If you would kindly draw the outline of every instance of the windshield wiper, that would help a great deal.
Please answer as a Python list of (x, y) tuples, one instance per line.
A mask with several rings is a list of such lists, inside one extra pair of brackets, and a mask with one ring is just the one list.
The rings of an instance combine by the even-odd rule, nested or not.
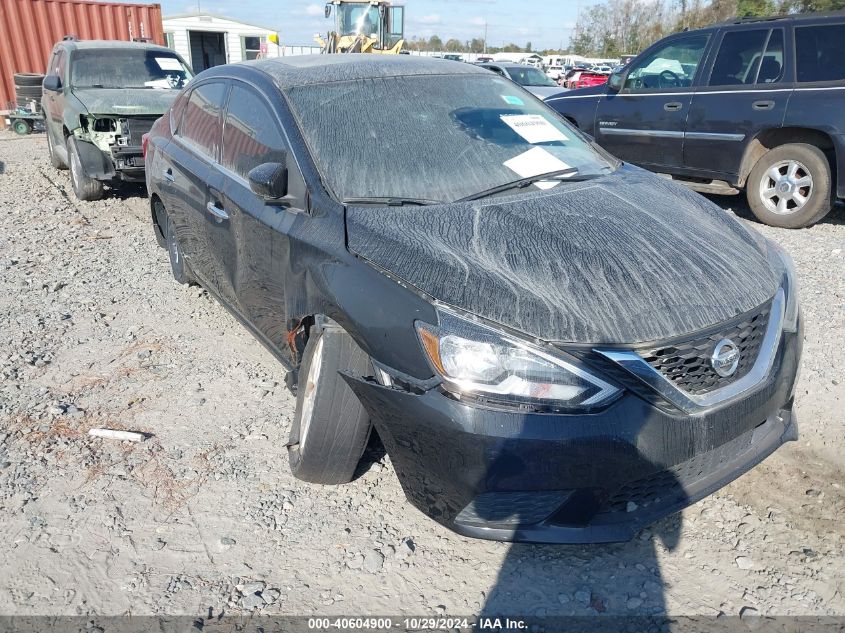
[[(501, 185), (455, 200), (454, 202), (461, 202), (475, 200), (493, 195), (513, 189), (524, 188), (539, 181), (554, 179), (562, 179), (570, 175), (578, 173), (578, 168), (566, 168), (568, 169), (554, 171), (528, 177)], [(566, 179), (570, 181), (575, 181), (572, 179)]]
[(390, 197), (357, 197), (353, 198), (345, 198), (342, 202), (346, 204), (375, 204), (387, 206), (403, 206), (407, 205), (422, 206), (438, 204), (444, 204), (444, 201), (418, 198)]

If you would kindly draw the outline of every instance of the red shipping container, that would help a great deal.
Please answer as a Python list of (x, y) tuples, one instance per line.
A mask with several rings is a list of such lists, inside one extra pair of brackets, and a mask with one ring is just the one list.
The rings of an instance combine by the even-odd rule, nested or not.
[(136, 4), (79, 0), (0, 0), (0, 110), (15, 99), (13, 75), (20, 72), (44, 73), (54, 44), (71, 33), (81, 40), (101, 39), (130, 41), (144, 39), (157, 44), (165, 45), (160, 4)]

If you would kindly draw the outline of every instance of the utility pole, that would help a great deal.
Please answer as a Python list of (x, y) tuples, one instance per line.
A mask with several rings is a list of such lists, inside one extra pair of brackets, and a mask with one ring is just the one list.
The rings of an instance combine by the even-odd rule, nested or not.
[(488, 24), (486, 20), (485, 19), (484, 26), (483, 47), (483, 51), (486, 55), (487, 51), (487, 42)]

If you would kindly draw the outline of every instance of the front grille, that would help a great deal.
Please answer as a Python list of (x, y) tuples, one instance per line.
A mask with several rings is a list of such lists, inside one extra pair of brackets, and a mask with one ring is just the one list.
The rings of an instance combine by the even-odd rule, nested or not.
[(137, 147), (141, 146), (143, 134), (148, 133), (157, 119), (156, 117), (151, 118), (141, 117), (127, 118), (124, 127), (124, 133), (128, 139), (128, 145)]
[[(747, 451), (751, 445), (754, 428), (729, 441), (711, 450), (697, 455), (685, 462), (624, 485), (610, 497), (605, 506), (606, 511), (616, 512), (629, 511), (655, 504), (667, 504), (686, 499), (685, 489), (707, 476), (721, 469), (727, 463)], [(629, 502), (635, 505), (628, 506)]]
[[(762, 309), (745, 316), (739, 321), (723, 329), (692, 339), (662, 347), (637, 350), (646, 362), (681, 389), (691, 394), (702, 394), (725, 386), (747, 374), (753, 366), (760, 352), (761, 344), (768, 325), (771, 304), (766, 304)], [(716, 373), (711, 364), (710, 359), (716, 345), (721, 339), (730, 339), (741, 350), (738, 366), (733, 376), (723, 377)]]

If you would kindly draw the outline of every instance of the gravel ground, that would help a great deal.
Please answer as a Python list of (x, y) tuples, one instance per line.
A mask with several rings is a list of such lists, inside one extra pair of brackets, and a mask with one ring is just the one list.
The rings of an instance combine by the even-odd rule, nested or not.
[[(406, 503), (388, 459), (372, 451), (372, 466), (352, 484), (336, 488), (302, 484), (290, 475), (284, 447), (294, 408), (280, 365), (201, 289), (178, 286), (171, 279), (165, 253), (155, 243), (143, 192), (129, 189), (100, 202), (80, 203), (73, 198), (67, 175), (49, 167), (43, 135), (22, 138), (0, 131), (0, 535), (0, 610), (4, 614), (199, 614), (208, 612), (290, 614), (615, 614), (845, 614), (843, 427), (845, 342), (845, 214), (841, 208), (810, 230), (788, 231), (756, 226), (791, 252), (798, 265), (806, 327), (805, 359), (796, 402), (802, 437), (717, 494), (645, 530), (630, 543), (604, 546), (520, 546), (467, 539), (442, 529)], [(144, 431), (153, 437), (140, 445), (87, 438), (87, 429), (103, 426)], [(713, 199), (748, 220), (748, 211), (738, 198)]]

